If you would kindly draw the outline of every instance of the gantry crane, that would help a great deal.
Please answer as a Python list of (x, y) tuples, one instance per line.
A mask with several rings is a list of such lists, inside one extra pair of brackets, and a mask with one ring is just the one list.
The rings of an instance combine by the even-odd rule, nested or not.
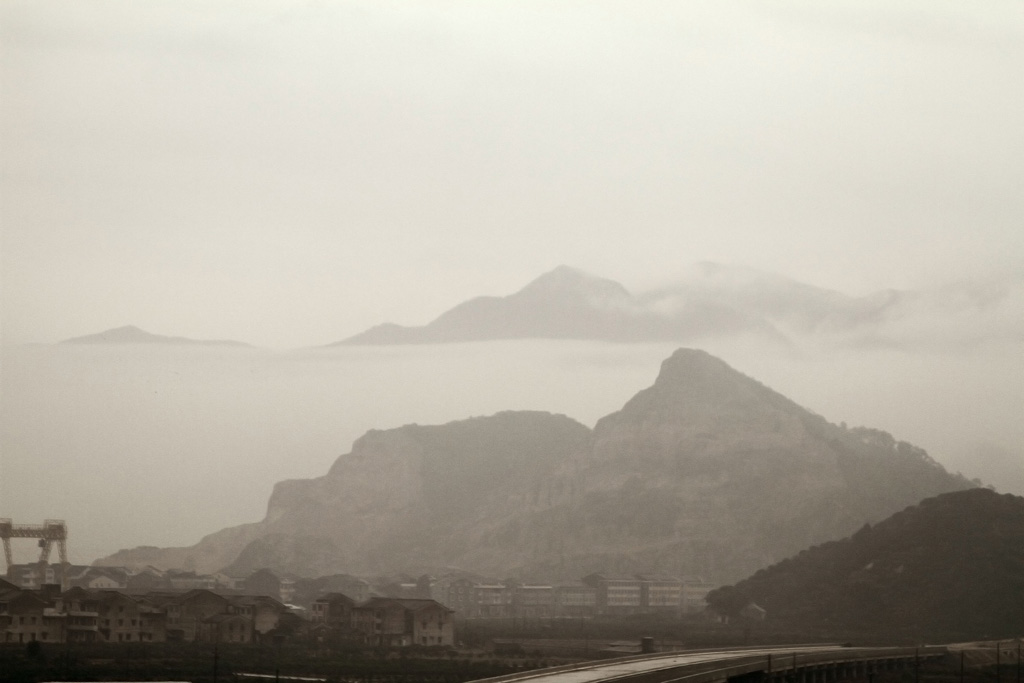
[(40, 553), (39, 564), (44, 565), (48, 563), (53, 544), (57, 543), (60, 561), (66, 568), (68, 564), (66, 543), (68, 532), (64, 520), (46, 519), (42, 525), (13, 524), (11, 519), (0, 519), (0, 538), (3, 542), (7, 571), (13, 565), (13, 556), (10, 542), (12, 538), (29, 538), (38, 539), (38, 545), (41, 549)]

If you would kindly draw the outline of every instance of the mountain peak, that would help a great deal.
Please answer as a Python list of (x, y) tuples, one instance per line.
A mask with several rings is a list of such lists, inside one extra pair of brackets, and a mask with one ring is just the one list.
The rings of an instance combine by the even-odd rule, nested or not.
[(94, 334), (76, 337), (68, 339), (63, 343), (142, 343), (160, 340), (162, 337), (146, 331), (134, 325), (125, 325)]
[(695, 407), (699, 405), (708, 408), (727, 405), (735, 409), (742, 405), (751, 406), (763, 403), (778, 403), (780, 399), (787, 404), (791, 402), (762, 384), (738, 371), (722, 360), (702, 350), (689, 348), (680, 348), (662, 362), (659, 374), (653, 386), (637, 395), (623, 410), (628, 410), (634, 402), (649, 406), (655, 404)]
[(517, 295), (543, 295), (560, 294), (593, 295), (618, 298), (622, 297), (629, 298), (630, 294), (622, 285), (615, 281), (600, 277), (566, 265), (561, 265), (540, 276), (525, 286)]
[(701, 349), (687, 348), (679, 348), (663, 361), (656, 383), (684, 381), (691, 381), (695, 379), (721, 379), (725, 376), (741, 374), (724, 361)]
[(227, 340), (196, 340), (183, 337), (168, 336), (153, 334), (133, 325), (125, 325), (116, 328), (112, 328), (99, 333), (71, 338), (63, 341), (62, 344), (158, 344), (181, 345), (249, 346), (242, 342)]

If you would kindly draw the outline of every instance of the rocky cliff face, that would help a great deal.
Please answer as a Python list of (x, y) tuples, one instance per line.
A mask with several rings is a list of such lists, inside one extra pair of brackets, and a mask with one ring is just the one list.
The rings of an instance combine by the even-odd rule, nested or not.
[(524, 511), (481, 539), (465, 561), (482, 568), (499, 548), (515, 547), (519, 572), (569, 578), (600, 570), (622, 572), (649, 571), (702, 575), (718, 582), (739, 578), (812, 544), (846, 535), (868, 521), (876, 520), (930, 495), (971, 486), (964, 479), (949, 474), (921, 450), (878, 431), (837, 427), (704, 352), (683, 349), (664, 362), (656, 383), (633, 398), (621, 410), (598, 421), (587, 447), (549, 479), (541, 498), (553, 502), (539, 510)]
[[(214, 571), (233, 561), (235, 572), (265, 566), (301, 574), (370, 573), (453, 565), (481, 573), (565, 580), (594, 571), (642, 571), (700, 575), (717, 582), (733, 581), (815, 543), (838, 538), (933, 494), (969, 487), (969, 483), (946, 472), (923, 452), (880, 431), (837, 427), (702, 351), (681, 349), (663, 363), (657, 382), (590, 430), (568, 418), (544, 413), (512, 412), (436, 426), (410, 426), (366, 433), (322, 478), (278, 483), (262, 522), (214, 534), (190, 549), (175, 549), (159, 558), (149, 551), (146, 562), (165, 566), (171, 562)], [(107, 559), (124, 563), (136, 550)]]

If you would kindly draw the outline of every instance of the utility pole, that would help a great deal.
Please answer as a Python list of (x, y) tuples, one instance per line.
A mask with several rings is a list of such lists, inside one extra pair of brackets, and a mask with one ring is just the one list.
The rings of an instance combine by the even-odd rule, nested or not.
[(1021, 640), (1018, 638), (1017, 647), (1016, 674), (1016, 683), (1021, 683)]
[(70, 651), (71, 639), (70, 634), (67, 634), (65, 639), (64, 662), (64, 680), (70, 680), (70, 675), (69, 671), (70, 667)]

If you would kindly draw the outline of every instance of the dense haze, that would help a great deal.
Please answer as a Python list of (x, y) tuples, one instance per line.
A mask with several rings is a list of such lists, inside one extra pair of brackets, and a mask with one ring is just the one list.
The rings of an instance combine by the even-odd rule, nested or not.
[[(620, 282), (633, 293), (672, 285), (698, 260), (743, 265), (858, 297), (893, 289), (950, 293), (943, 305), (917, 307), (885, 342), (768, 344), (748, 340), (702, 341), (705, 349), (831, 421), (881, 428), (927, 449), (942, 464), (1005, 490), (1024, 493), (1024, 307), (1019, 284), (1024, 276), (1024, 11), (1017, 0), (980, 3), (783, 0), (776, 2), (309, 2), (8, 0), (0, 5), (0, 285), (0, 518), (69, 520), (72, 560), (83, 562), (126, 546), (187, 544), (222, 526), (259, 519), (274, 481), (319, 475), (367, 429), (442, 422), (509, 409), (551, 410), (591, 424), (649, 384), (674, 344), (519, 341), (435, 346), (313, 349), (386, 322), (421, 326), (471, 296), (509, 294), (563, 262)], [(257, 348), (52, 346), (57, 341), (131, 324), (158, 334), (248, 342)]]
[[(320, 476), (365, 430), (393, 428), (407, 423), (434, 424), (511, 409), (537, 409), (566, 414), (591, 426), (650, 383), (673, 345), (611, 345), (598, 343), (525, 341), (418, 347), (352, 348), (282, 354), (253, 350), (220, 350), (167, 347), (25, 347), (5, 349), (2, 492), (5, 515), (30, 521), (47, 517), (67, 518), (73, 535), (70, 546), (74, 561), (89, 561), (122, 547), (141, 545), (187, 545), (225, 526), (262, 519), (272, 484), (283, 479)], [(1019, 451), (1007, 462), (973, 462), (974, 449), (987, 442), (1008, 449), (1024, 441), (1019, 409), (1024, 401), (1024, 383), (1020, 382), (1020, 345), (977, 358), (885, 351), (797, 355), (726, 343), (708, 346), (732, 365), (831, 420), (881, 428), (925, 448), (948, 468), (996, 485), (1000, 490), (1024, 493)], [(22, 544), (22, 553), (34, 553), (31, 544)]]

